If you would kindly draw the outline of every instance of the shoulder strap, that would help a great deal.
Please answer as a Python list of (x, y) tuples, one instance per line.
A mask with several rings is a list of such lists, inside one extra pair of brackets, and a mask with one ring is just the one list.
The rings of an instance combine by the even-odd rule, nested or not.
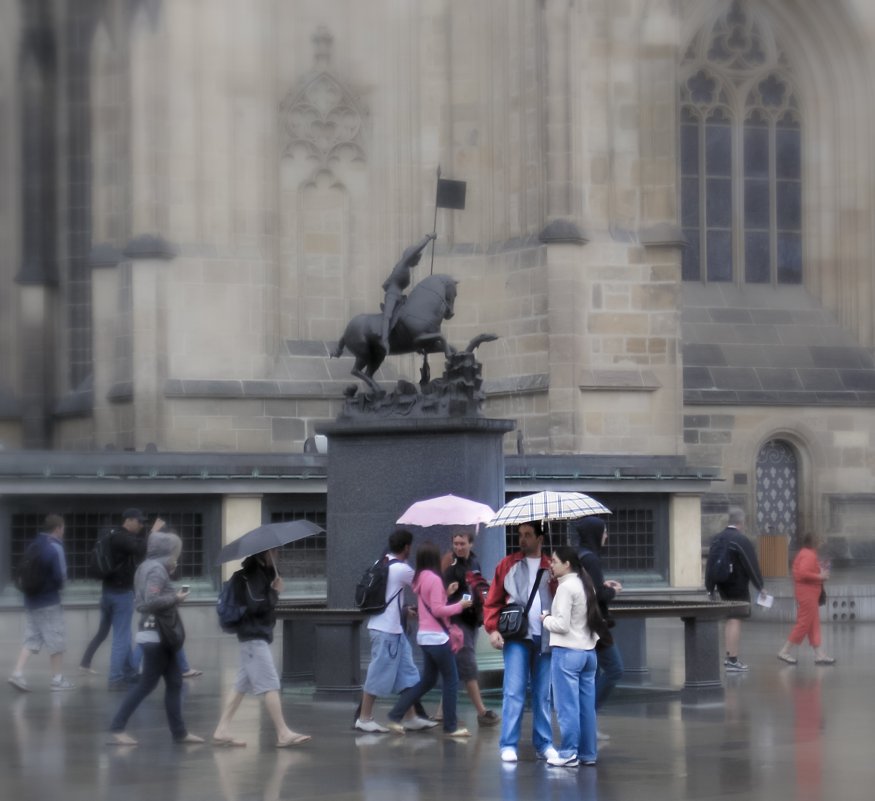
[(539, 588), (540, 581), (545, 570), (543, 567), (538, 570), (534, 584), (525, 607), (525, 614), (528, 615), (534, 600), (534, 598)]
[(449, 630), (447, 626), (444, 622), (442, 618), (435, 616), (427, 602), (420, 595), (418, 600), (421, 600), (423, 604), (429, 613), (439, 624), (443, 629), (445, 633), (449, 636)]
[[(398, 598), (399, 613), (401, 610), (401, 599), (400, 597), (404, 589), (402, 585), (396, 593), (390, 598), (386, 600), (386, 608), (397, 598)], [(388, 587), (388, 568), (390, 568), (393, 563), (398, 563), (402, 561), (398, 559), (389, 558), (387, 565), (387, 589)]]

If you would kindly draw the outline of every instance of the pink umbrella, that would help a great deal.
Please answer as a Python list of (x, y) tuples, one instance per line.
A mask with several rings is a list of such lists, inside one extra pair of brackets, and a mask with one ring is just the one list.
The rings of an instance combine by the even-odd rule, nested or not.
[(494, 510), (488, 505), (468, 499), (449, 494), (443, 496), (419, 501), (411, 505), (396, 522), (402, 525), (414, 525), (424, 527), (439, 525), (466, 525), (477, 526), (490, 520), (495, 514)]

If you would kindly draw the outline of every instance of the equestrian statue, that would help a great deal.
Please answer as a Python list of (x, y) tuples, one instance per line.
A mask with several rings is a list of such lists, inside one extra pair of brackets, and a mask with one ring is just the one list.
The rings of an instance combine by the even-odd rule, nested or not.
[(377, 394), (381, 391), (373, 376), (389, 354), (402, 354), (416, 352), (423, 354), (442, 352), (448, 357), (454, 350), (440, 332), (442, 321), (453, 317), (457, 281), (448, 275), (430, 275), (415, 285), (407, 297), (402, 292), (411, 282), (411, 268), (418, 264), (423, 250), (435, 237), (429, 233), (417, 244), (406, 249), (384, 284), (385, 298), (381, 313), (356, 315), (348, 324), (331, 356), (337, 358), (347, 349), (356, 359), (351, 374), (365, 382), (372, 391)]

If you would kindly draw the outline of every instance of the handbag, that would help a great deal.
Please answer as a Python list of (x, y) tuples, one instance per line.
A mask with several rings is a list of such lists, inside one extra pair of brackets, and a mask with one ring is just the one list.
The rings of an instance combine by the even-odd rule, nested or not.
[(140, 630), (155, 630), (159, 635), (161, 643), (172, 652), (180, 650), (185, 640), (185, 630), (176, 605), (156, 613), (144, 614), (140, 626)]
[(539, 587), (540, 581), (546, 569), (540, 568), (536, 576), (535, 582), (525, 606), (517, 603), (506, 604), (499, 612), (497, 630), (504, 640), (516, 641), (526, 639), (528, 632), (528, 615)]
[(825, 591), (825, 588), (822, 584), (818, 600), (818, 606), (825, 606), (827, 599), (827, 595)]
[(428, 604), (424, 599), (420, 598), (423, 604), (433, 618), (435, 618), (447, 634), (449, 639), (449, 643), (452, 653), (456, 653), (461, 650), (464, 645), (464, 635), (462, 630), (457, 624), (452, 623), (448, 626), (444, 623), (442, 619), (434, 615)]

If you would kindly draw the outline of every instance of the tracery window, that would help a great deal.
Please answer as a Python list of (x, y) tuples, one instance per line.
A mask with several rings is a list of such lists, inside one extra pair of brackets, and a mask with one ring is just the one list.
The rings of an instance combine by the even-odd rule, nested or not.
[(789, 284), (802, 282), (801, 139), (802, 132), (799, 104), (786, 58), (763, 20), (752, 14), (752, 3), (733, 0), (694, 37), (680, 65), (680, 189), (681, 223), (688, 244), (683, 253), (683, 278), (690, 281)]

